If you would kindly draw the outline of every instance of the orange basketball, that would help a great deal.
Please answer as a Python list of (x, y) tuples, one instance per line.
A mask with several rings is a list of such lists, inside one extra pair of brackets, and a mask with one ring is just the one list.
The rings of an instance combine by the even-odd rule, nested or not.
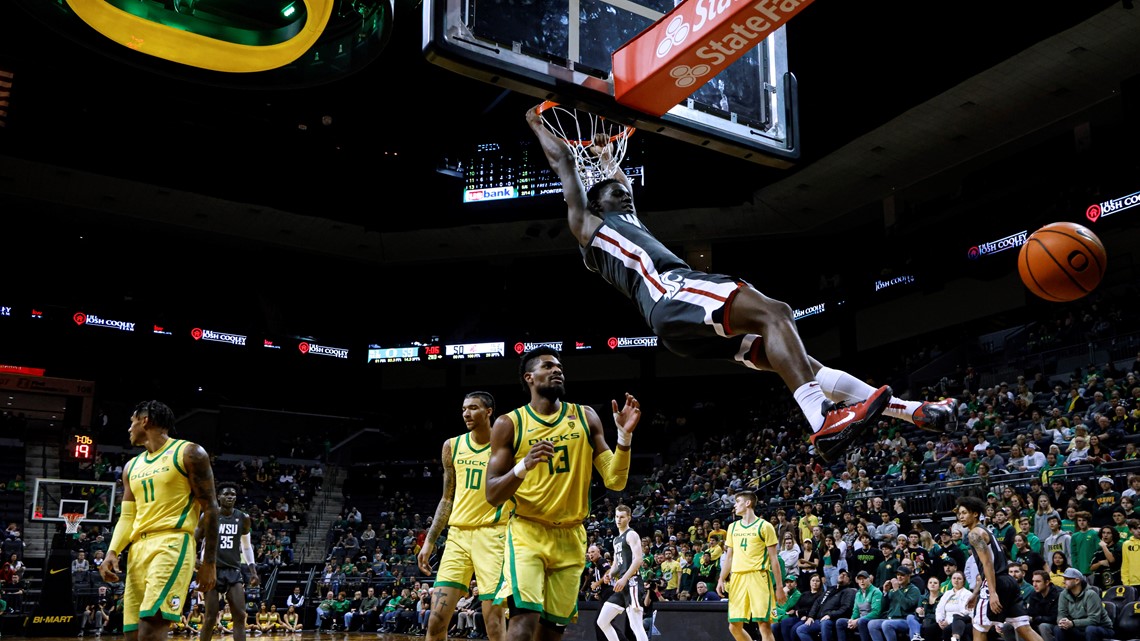
[(1090, 293), (1102, 280), (1106, 267), (1106, 252), (1099, 238), (1087, 228), (1079, 224), (1067, 222), (1058, 222), (1046, 225), (1031, 234), (1021, 248), (1018, 260), (1018, 267), (1022, 281), (1031, 292), (1042, 299), (1055, 302), (1066, 302), (1076, 300)]

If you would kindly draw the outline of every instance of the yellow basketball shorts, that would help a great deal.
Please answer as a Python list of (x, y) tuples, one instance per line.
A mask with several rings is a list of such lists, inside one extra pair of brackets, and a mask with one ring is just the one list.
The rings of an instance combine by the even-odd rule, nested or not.
[(479, 590), (479, 601), (494, 599), (502, 569), (507, 529), (506, 523), (479, 527), (450, 527), (446, 544), (436, 577), (435, 586), (455, 588), (467, 592), (473, 575)]
[(585, 562), (587, 536), (582, 525), (565, 528), (557, 528), (520, 518), (511, 518), (508, 524), (507, 539), (501, 578), (495, 600), (495, 604), (502, 604), (511, 597), (515, 608), (539, 612), (543, 618), (559, 625), (567, 625), (577, 620), (578, 591)]
[(137, 630), (140, 618), (158, 616), (168, 621), (179, 621), (195, 566), (196, 548), (194, 540), (187, 532), (168, 531), (145, 535), (129, 546), (123, 600), (124, 608), (123, 615), (124, 631)]
[(751, 572), (733, 572), (726, 587), (728, 594), (728, 622), (771, 622), (776, 620), (776, 604), (772, 584), (772, 575), (766, 571), (755, 571)]

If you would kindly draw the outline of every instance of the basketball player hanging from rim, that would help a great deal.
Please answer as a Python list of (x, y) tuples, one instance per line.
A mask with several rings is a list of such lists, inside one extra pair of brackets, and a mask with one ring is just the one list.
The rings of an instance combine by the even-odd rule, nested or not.
[(979, 571), (979, 575), (968, 605), (972, 608), (973, 641), (986, 641), (995, 623), (1003, 622), (1013, 627), (1018, 637), (1025, 641), (1042, 641), (1042, 637), (1030, 625), (1031, 621), (1024, 603), (1021, 599), (1018, 581), (1007, 572), (1009, 563), (1004, 550), (989, 530), (980, 521), (985, 512), (986, 502), (975, 496), (960, 496), (956, 502), (956, 512), (959, 522), (967, 531), (967, 539)]
[(795, 325), (790, 306), (768, 297), (740, 278), (693, 270), (652, 235), (636, 214), (630, 181), (611, 156), (610, 139), (605, 133), (596, 136), (590, 150), (601, 159), (611, 177), (596, 182), (587, 191), (579, 171), (577, 154), (550, 127), (544, 116), (551, 103), (543, 103), (527, 111), (526, 120), (538, 139), (549, 164), (560, 178), (567, 207), (569, 227), (578, 242), (587, 268), (599, 275), (635, 303), (647, 324), (670, 351), (685, 357), (731, 359), (749, 368), (777, 373), (791, 391), (814, 433), (810, 439), (819, 457), (833, 462), (883, 414), (907, 421), (929, 431), (942, 432), (955, 414), (957, 401), (953, 398), (935, 403), (894, 399), (890, 386), (875, 388), (845, 372), (825, 366), (807, 354)]
[[(217, 485), (219, 507), (216, 582), (214, 588), (204, 593), (206, 624), (201, 627), (201, 641), (211, 641), (220, 611), (220, 600), (223, 595), (233, 615), (233, 636), (238, 641), (245, 641), (247, 628), (246, 619), (248, 615), (246, 611), (245, 579), (242, 573), (243, 562), (248, 567), (250, 587), (258, 585), (259, 580), (256, 569), (254, 552), (251, 540), (251, 516), (235, 508), (238, 494), (238, 484), (233, 482), (222, 482)], [(199, 527), (194, 537), (201, 543), (204, 534)], [(199, 548), (204, 550), (202, 543)]]

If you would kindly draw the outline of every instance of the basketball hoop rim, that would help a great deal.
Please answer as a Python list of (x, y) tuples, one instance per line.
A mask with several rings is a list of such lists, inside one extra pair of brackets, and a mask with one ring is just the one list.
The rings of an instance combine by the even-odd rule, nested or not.
[(81, 522), (84, 517), (83, 513), (69, 513), (71, 512), (60, 515), (64, 518), (66, 525), (66, 533), (76, 533), (80, 522)]
[[(620, 128), (614, 135), (610, 136), (609, 141), (612, 144), (624, 139), (628, 139), (636, 130), (634, 127), (617, 123), (612, 123), (616, 126)], [(558, 103), (550, 100), (545, 100), (535, 110), (537, 114), (542, 115), (547, 111), (562, 106)], [(562, 138), (567, 144), (587, 147), (593, 144), (593, 140), (580, 140), (569, 138)], [(608, 122), (604, 116), (594, 115), (600, 122)]]

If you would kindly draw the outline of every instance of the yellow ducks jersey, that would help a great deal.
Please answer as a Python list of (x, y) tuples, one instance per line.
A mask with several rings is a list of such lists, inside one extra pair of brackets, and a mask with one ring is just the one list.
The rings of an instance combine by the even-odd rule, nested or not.
[(562, 402), (558, 411), (553, 415), (545, 416), (537, 414), (529, 404), (515, 410), (509, 415), (514, 425), (515, 462), (522, 461), (535, 443), (550, 439), (554, 445), (554, 457), (529, 471), (514, 495), (514, 515), (554, 527), (567, 527), (581, 524), (589, 514), (589, 494), (594, 454), (585, 412), (581, 405)]
[(127, 476), (136, 505), (136, 514), (132, 535), (132, 542), (138, 540), (142, 535), (163, 532), (181, 531), (193, 535), (199, 520), (200, 513), (193, 495), (187, 473), (181, 459), (186, 447), (191, 445), (187, 440), (169, 439), (162, 449), (152, 454), (145, 451), (131, 459), (127, 465)]
[(760, 571), (771, 571), (768, 552), (768, 547), (776, 545), (777, 541), (775, 530), (771, 523), (762, 518), (758, 518), (752, 524), (745, 526), (742, 521), (735, 521), (730, 524), (726, 544), (732, 548), (732, 565), (730, 569), (732, 573), (738, 573)]
[(470, 432), (451, 439), (451, 454), (456, 477), (452, 511), (448, 521), (448, 525), (463, 527), (477, 527), (499, 523), (502, 517), (502, 506), (493, 506), (486, 500), (486, 471), (490, 456), (490, 442), (478, 447), (472, 441)]

